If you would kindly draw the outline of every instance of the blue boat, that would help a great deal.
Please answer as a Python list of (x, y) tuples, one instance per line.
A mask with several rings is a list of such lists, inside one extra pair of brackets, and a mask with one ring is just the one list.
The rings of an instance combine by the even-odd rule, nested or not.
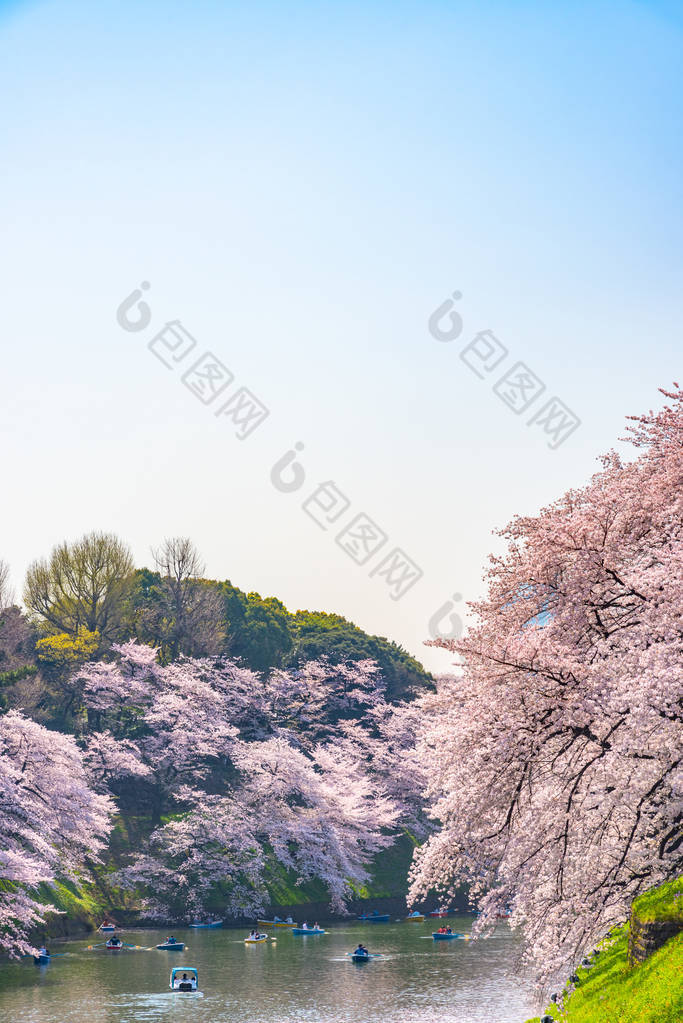
[(172, 951), (183, 951), (185, 947), (184, 942), (166, 942), (159, 944), (155, 947), (159, 950)]
[(217, 928), (222, 927), (223, 920), (216, 920), (218, 921), (204, 922), (195, 922), (188, 924), (192, 928), (198, 929)]
[(374, 912), (368, 915), (367, 914), (359, 915), (358, 920), (363, 922), (380, 923), (387, 923), (390, 919), (390, 914), (381, 914)]
[(326, 933), (324, 929), (318, 928), (307, 928), (293, 927), (292, 930), (292, 934), (298, 936), (318, 935), (322, 935)]
[(359, 953), (356, 952), (352, 953), (347, 954), (354, 962), (361, 963), (367, 962), (373, 959), (381, 958), (383, 956), (380, 954), (364, 953)]
[(49, 963), (51, 958), (49, 953), (42, 953), (33, 956), (33, 960), (36, 965), (44, 965)]
[(432, 936), (434, 940), (441, 940), (464, 939), (468, 936), (464, 935), (466, 934), (454, 932), (450, 933), (445, 933), (433, 932)]

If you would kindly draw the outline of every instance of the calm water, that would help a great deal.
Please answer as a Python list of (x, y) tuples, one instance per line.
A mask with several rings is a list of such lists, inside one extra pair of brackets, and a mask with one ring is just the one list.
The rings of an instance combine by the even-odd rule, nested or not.
[[(382, 925), (338, 924), (321, 937), (294, 937), (288, 930), (276, 930), (277, 944), (245, 946), (241, 930), (176, 930), (174, 935), (188, 944), (184, 953), (149, 951), (86, 951), (91, 939), (53, 944), (51, 950), (68, 953), (44, 967), (36, 967), (31, 960), (0, 966), (0, 1022), (5, 1023), (186, 1023), (288, 1023), (293, 1020), (317, 1023), (520, 1023), (532, 1014), (531, 992), (515, 973), (516, 940), (503, 924), (491, 938), (480, 942), (434, 942), (429, 936), (439, 923), (410, 924), (401, 922)], [(167, 987), (172, 965), (198, 967), (201, 994), (170, 993)], [(373, 951), (386, 952), (386, 959), (356, 965), (345, 956), (361, 940)], [(125, 941), (148, 946), (164, 940), (165, 934), (150, 930), (121, 932)], [(470, 932), (471, 917), (454, 917), (448, 921), (454, 930)]]

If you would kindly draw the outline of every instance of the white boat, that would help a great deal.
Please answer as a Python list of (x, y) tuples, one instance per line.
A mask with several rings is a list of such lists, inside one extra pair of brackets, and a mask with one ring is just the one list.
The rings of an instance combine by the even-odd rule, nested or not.
[(176, 967), (171, 970), (169, 986), (173, 992), (196, 993), (198, 990), (198, 969), (190, 967)]

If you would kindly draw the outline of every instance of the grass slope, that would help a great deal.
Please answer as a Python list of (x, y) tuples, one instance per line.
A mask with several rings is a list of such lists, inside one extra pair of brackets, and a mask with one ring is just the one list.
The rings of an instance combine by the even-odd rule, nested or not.
[[(579, 983), (571, 995), (565, 998), (564, 1012), (552, 1004), (544, 1011), (562, 1023), (679, 1023), (683, 1018), (683, 932), (672, 938), (644, 962), (631, 968), (628, 964), (629, 923), (613, 930), (610, 940), (605, 941), (592, 969), (577, 968)], [(634, 910), (640, 919), (648, 921), (683, 919), (682, 880), (678, 879), (646, 893), (634, 902)], [(538, 1017), (526, 1023), (538, 1023)]]
[(679, 920), (683, 923), (683, 878), (679, 878), (648, 891), (634, 901), (633, 910), (637, 917), (644, 922)]

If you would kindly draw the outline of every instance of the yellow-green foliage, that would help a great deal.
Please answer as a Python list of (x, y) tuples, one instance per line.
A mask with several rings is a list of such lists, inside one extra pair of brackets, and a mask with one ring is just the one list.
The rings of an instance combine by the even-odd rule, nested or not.
[[(591, 969), (577, 968), (579, 983), (571, 995), (565, 999), (564, 1011), (551, 1004), (544, 1012), (563, 1023), (679, 1023), (683, 1018), (683, 932), (670, 939), (643, 963), (630, 968), (628, 964), (628, 923), (612, 932), (612, 943), (606, 942)], [(682, 899), (683, 879), (678, 879), (646, 893), (634, 902), (634, 911), (640, 919), (645, 921), (683, 919)], [(539, 1023), (538, 1017), (526, 1023)]]
[(75, 638), (66, 633), (60, 633), (40, 639), (36, 645), (36, 654), (39, 661), (55, 669), (69, 669), (83, 663), (95, 653), (99, 645), (100, 637), (98, 631), (92, 632), (81, 626)]
[(645, 922), (677, 920), (683, 921), (683, 877), (677, 879), (650, 890), (635, 900), (632, 908), (634, 913), (640, 921)]

